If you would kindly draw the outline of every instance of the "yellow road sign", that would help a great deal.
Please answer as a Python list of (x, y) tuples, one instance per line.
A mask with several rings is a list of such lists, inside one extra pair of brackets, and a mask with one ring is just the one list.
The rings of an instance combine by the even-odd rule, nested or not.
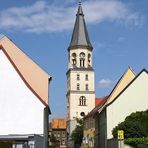
[(122, 130), (118, 130), (118, 140), (124, 140), (124, 131)]

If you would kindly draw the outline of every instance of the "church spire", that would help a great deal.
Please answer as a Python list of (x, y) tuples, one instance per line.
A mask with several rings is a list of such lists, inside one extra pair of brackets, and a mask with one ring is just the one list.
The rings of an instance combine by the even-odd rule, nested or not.
[(82, 9), (81, 2), (79, 2), (79, 5), (78, 10), (76, 15), (76, 19), (73, 32), (72, 37), (70, 44), (69, 49), (76, 48), (88, 48), (92, 50), (93, 48), (90, 42), (88, 34), (87, 29), (84, 18), (83, 10)]

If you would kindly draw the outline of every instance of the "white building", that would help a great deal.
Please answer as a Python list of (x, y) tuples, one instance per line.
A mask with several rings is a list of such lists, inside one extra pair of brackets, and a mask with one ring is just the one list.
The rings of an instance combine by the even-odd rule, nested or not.
[[(50, 110), (48, 104), (48, 95), (49, 84), (51, 77), (45, 72), (35, 63), (16, 46), (11, 40), (5, 36), (0, 39), (0, 140), (16, 141), (20, 141), (18, 146), (23, 147), (24, 144), (29, 146), (30, 143), (33, 148), (48, 148), (48, 115), (50, 114)], [(41, 144), (36, 144), (39, 142)]]
[(76, 125), (76, 118), (81, 118), (85, 115), (95, 107), (95, 98), (94, 77), (94, 72), (92, 62), (92, 52), (93, 48), (90, 42), (86, 26), (82, 9), (81, 4), (80, 4), (78, 8), (78, 11), (76, 15), (76, 19), (70, 45), (68, 48), (68, 55), (69, 59), (67, 75), (67, 131), (69, 135), (69, 138)]
[(97, 125), (98, 127), (98, 131), (97, 135), (96, 142), (97, 147), (101, 148), (105, 148), (109, 147), (107, 140), (111, 139), (113, 138), (112, 131), (115, 126), (124, 121), (126, 117), (130, 115), (132, 113), (138, 111), (144, 111), (148, 109), (148, 90), (147, 92), (148, 84), (148, 71), (144, 69), (136, 76), (134, 76), (134, 74), (131, 70), (126, 72), (121, 78), (109, 96), (104, 105), (99, 108), (98, 109), (98, 114), (96, 119), (98, 123)]

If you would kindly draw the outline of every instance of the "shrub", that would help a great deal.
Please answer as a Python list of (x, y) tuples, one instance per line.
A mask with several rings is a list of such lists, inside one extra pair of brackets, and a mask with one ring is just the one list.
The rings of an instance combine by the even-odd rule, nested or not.
[(4, 141), (0, 141), (0, 148), (12, 148), (12, 144), (14, 144), (12, 142)]
[(135, 148), (148, 148), (148, 137), (146, 138), (131, 138), (125, 139), (125, 143), (129, 145), (134, 147)]
[(126, 138), (135, 138), (148, 137), (148, 110), (144, 111), (133, 113), (127, 117), (126, 118), (124, 122), (122, 122), (115, 127), (112, 131), (112, 133), (115, 139), (116, 137), (117, 139), (117, 130), (124, 130), (125, 139)]

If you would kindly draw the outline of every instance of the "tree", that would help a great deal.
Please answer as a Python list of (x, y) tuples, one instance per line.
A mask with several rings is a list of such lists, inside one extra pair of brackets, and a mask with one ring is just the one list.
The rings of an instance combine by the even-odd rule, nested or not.
[(83, 119), (77, 119), (79, 118), (76, 119), (77, 123), (76, 128), (75, 129), (72, 133), (71, 137), (74, 142), (76, 145), (80, 145), (82, 143), (83, 133)]
[(117, 139), (117, 130), (124, 130), (125, 138), (135, 138), (148, 137), (148, 110), (145, 110), (147, 111), (143, 111), (130, 114), (132, 115), (127, 116), (124, 122), (122, 122), (115, 127), (112, 132), (112, 133), (115, 139), (116, 137)]
[(50, 136), (49, 136), (51, 144), (52, 142), (52, 147), (55, 147), (56, 139), (56, 138), (52, 132)]

